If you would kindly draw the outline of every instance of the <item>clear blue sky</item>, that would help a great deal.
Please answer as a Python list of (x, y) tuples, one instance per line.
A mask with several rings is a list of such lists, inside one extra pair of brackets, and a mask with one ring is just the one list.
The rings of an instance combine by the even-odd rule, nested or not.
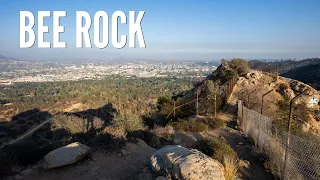
[[(281, 58), (300, 58), (320, 56), (320, 0), (197, 0), (191, 1), (183, 0), (62, 0), (0, 0), (0, 54), (26, 60), (58, 60), (81, 59), (108, 59), (120, 57), (135, 58), (146, 58), (172, 60), (176, 59), (181, 60), (185, 59), (200, 60), (216, 60), (235, 57), (268, 59)], [(127, 14), (131, 10), (137, 11), (141, 10), (146, 11), (142, 24), (147, 49), (129, 49), (128, 46), (120, 50), (113, 48), (110, 40), (107, 49), (75, 49), (75, 24), (76, 20), (75, 13), (79, 10), (84, 10), (91, 14), (92, 18), (95, 12), (102, 10), (106, 11), (110, 17), (114, 11), (121, 10)], [(68, 49), (38, 49), (37, 45), (29, 49), (19, 49), (19, 14), (21, 10), (31, 11), (37, 17), (37, 11), (44, 10), (62, 10), (67, 11), (67, 17), (62, 19), (60, 23), (65, 26), (65, 33), (61, 36), (61, 40), (67, 42)], [(120, 25), (120, 33), (127, 33), (128, 25)], [(45, 24), (52, 28), (52, 19), (45, 19)], [(52, 33), (45, 35), (45, 40), (52, 41)]]

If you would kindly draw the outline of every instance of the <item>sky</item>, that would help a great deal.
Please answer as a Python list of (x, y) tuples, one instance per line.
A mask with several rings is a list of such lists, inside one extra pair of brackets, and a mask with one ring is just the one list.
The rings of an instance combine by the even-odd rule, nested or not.
[[(210, 0), (151, 0), (52, 0), (0, 0), (0, 55), (26, 60), (46, 61), (82, 60), (99, 59), (97, 60), (112, 59), (122, 57), (136, 59), (174, 60), (218, 60), (225, 58), (241, 57), (247, 59), (282, 59), (295, 58), (300, 59), (310, 57), (320, 57), (320, 0)], [(100, 10), (108, 12), (110, 22), (112, 13), (119, 10), (124, 12), (129, 19), (129, 11), (146, 11), (141, 24), (145, 42), (147, 48), (129, 48), (129, 43), (122, 49), (113, 48), (110, 38), (108, 48), (99, 49), (94, 46), (93, 39), (93, 23), (90, 33), (93, 48), (76, 48), (76, 11), (87, 11), (93, 20), (94, 14)], [(67, 11), (67, 17), (62, 18), (59, 23), (65, 27), (65, 33), (60, 35), (60, 40), (68, 43), (66, 49), (57, 48), (38, 48), (37, 43), (31, 48), (20, 48), (20, 26), (20, 11), (29, 11), (34, 14), (36, 21), (35, 28), (37, 42), (37, 15), (38, 11)], [(44, 19), (44, 25), (49, 26), (49, 33), (45, 33), (45, 41), (52, 41), (52, 17)], [(128, 34), (129, 25), (119, 24), (119, 34)], [(110, 27), (110, 37), (112, 32)]]

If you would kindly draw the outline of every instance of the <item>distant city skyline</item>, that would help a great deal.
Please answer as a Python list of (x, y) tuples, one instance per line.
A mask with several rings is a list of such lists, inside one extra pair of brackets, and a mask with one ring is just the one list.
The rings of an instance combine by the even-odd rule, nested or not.
[[(74, 61), (78, 59), (91, 60), (115, 59), (121, 57), (132, 59), (175, 60), (201, 60), (205, 61), (218, 60), (225, 58), (241, 57), (247, 59), (301, 59), (311, 57), (320, 57), (320, 1), (316, 0), (286, 0), (282, 1), (274, 0), (246, 0), (240, 1), (236, 0), (220, 1), (216, 0), (208, 1), (203, 0), (195, 1), (186, 1), (179, 0), (175, 1), (163, 0), (148, 1), (144, 0), (131, 1), (127, 0), (110, 1), (98, 0), (84, 1), (62, 0), (48, 0), (44, 1), (26, 0), (18, 0), (14, 1), (0, 1), (0, 55), (26, 60), (43, 61)], [(119, 49), (109, 46), (105, 49), (75, 49), (75, 11), (87, 11), (93, 17), (94, 13), (101, 10), (105, 11), (111, 16), (114, 11), (120, 10), (127, 14), (131, 11), (145, 11), (142, 26), (146, 45), (146, 49), (129, 49), (127, 44), (125, 48)], [(45, 11), (67, 11), (67, 18), (62, 18), (60, 23), (65, 26), (65, 33), (61, 35), (61, 40), (67, 42), (67, 49), (38, 49), (36, 44), (32, 49), (19, 49), (19, 11), (31, 11), (37, 20), (37, 11)], [(127, 34), (128, 25), (119, 25), (119, 34)], [(49, 26), (49, 31), (52, 27), (52, 17), (45, 19), (45, 25)], [(45, 35), (45, 41), (52, 41), (52, 32)], [(92, 26), (90, 33), (94, 32)]]

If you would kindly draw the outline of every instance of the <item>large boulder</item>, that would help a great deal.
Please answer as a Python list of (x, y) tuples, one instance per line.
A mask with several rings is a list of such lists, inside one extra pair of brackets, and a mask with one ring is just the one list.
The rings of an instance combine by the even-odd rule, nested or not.
[(89, 153), (90, 149), (89, 147), (80, 143), (76, 142), (75, 142), (63, 147), (61, 147), (50, 152), (44, 157), (44, 162), (43, 166), (46, 170), (54, 168), (68, 165), (73, 164), (81, 160), (82, 159)]
[(151, 162), (152, 170), (158, 174), (166, 176), (170, 175), (173, 179), (190, 180), (224, 180), (224, 169), (220, 162), (211, 158), (199, 151), (194, 149), (188, 149), (178, 145), (176, 146), (167, 146), (157, 151), (153, 154), (151, 158)]

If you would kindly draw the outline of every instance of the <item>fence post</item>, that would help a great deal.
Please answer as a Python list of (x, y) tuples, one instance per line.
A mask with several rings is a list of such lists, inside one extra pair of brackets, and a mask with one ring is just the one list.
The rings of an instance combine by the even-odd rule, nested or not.
[(283, 174), (283, 179), (285, 179), (286, 166), (287, 162), (286, 164), (288, 157), (288, 150), (290, 143), (291, 128), (291, 124), (293, 113), (293, 106), (296, 99), (304, 94), (311, 89), (309, 89), (309, 88), (305, 90), (301, 93), (290, 100), (290, 109), (288, 121), (288, 126), (287, 124), (288, 129), (287, 138), (287, 142), (285, 152), (285, 156), (283, 170), (282, 176)]

